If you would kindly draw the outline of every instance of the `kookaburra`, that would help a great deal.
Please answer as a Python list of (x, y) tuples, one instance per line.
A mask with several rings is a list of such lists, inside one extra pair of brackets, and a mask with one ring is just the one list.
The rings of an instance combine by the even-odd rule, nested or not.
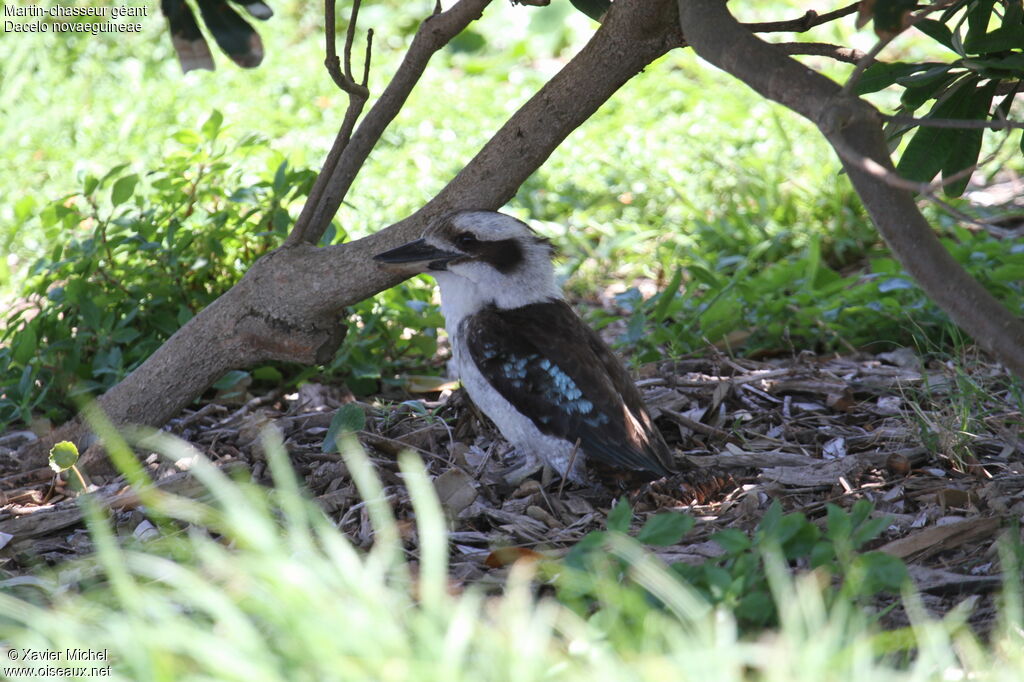
[(646, 410), (640, 394), (625, 368), (603, 341), (572, 311), (555, 280), (551, 244), (518, 219), (496, 212), (474, 211), (448, 215), (431, 224), (421, 238), (375, 256), (375, 260), (400, 274), (431, 273), (440, 287), (442, 310), (451, 345), (454, 369), (473, 402), (494, 422), (522, 459), (547, 462), (557, 473), (577, 483), (649, 480), (669, 475), (673, 470), (670, 451)]

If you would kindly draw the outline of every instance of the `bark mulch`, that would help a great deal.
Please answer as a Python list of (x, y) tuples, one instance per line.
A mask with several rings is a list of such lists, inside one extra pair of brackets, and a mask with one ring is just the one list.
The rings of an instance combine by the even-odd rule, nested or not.
[[(910, 349), (876, 355), (813, 356), (758, 362), (721, 356), (644, 366), (638, 383), (658, 424), (681, 462), (698, 472), (629, 492), (640, 523), (650, 514), (667, 509), (684, 510), (698, 519), (696, 528), (679, 546), (656, 549), (665, 561), (700, 562), (721, 552), (709, 536), (725, 527), (752, 531), (773, 500), (820, 523), (830, 502), (845, 508), (864, 498), (891, 522), (873, 547), (906, 560), (929, 611), (943, 615), (967, 597), (976, 601), (971, 623), (984, 632), (994, 619), (992, 595), (1001, 585), (996, 541), (1005, 530), (1019, 534), (1024, 514), (1024, 397), (1003, 368), (975, 359), (958, 363), (923, 363)], [(409, 448), (421, 454), (451, 522), (451, 577), (454, 584), (501, 581), (507, 568), (496, 548), (512, 547), (557, 557), (590, 531), (604, 527), (613, 492), (563, 486), (556, 476), (542, 468), (515, 488), (503, 477), (509, 447), (458, 391), (445, 390), (410, 400), (409, 393), (358, 405), (367, 417), (358, 437), (375, 464), (398, 517), (411, 559), (419, 554), (411, 504), (396, 463), (397, 453)], [(334, 412), (355, 399), (344, 389), (310, 383), (294, 394), (245, 395), (241, 404), (222, 397), (183, 413), (165, 428), (199, 448), (219, 466), (245, 471), (257, 482), (271, 482), (258, 437), (265, 424), (275, 424), (310, 495), (357, 545), (369, 547), (373, 535), (367, 512), (339, 455), (321, 448)], [(30, 572), (84, 555), (92, 548), (75, 497), (48, 468), (19, 471), (15, 451), (35, 435), (17, 430), (0, 436), (0, 587), (34, 579)], [(97, 469), (90, 480), (111, 510), (119, 534), (145, 540), (159, 533), (122, 477)], [(144, 451), (140, 455), (161, 489), (200, 498), (204, 489), (188, 474)], [(898, 608), (888, 618), (897, 625), (901, 617)]]

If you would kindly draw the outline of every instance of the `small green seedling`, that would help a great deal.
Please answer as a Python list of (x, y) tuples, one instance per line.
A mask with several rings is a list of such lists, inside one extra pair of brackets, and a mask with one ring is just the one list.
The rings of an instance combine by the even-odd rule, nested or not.
[(79, 491), (85, 491), (87, 486), (84, 477), (76, 466), (80, 456), (78, 449), (75, 444), (69, 441), (60, 441), (51, 448), (49, 455), (49, 467), (59, 474), (70, 470), (74, 475), (69, 477), (69, 482), (73, 488)]

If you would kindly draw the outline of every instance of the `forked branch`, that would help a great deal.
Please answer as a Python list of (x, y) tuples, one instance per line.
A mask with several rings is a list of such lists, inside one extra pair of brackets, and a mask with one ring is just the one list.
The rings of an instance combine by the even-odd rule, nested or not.
[[(343, 71), (336, 51), (336, 27), (335, 10), (336, 0), (325, 0), (325, 65), (333, 80), (340, 89), (347, 93), (349, 102), (341, 126), (330, 151), (307, 199), (307, 204), (317, 205), (322, 197), (327, 180), (333, 172), (342, 153), (349, 141), (356, 122), (361, 114), (369, 95), (368, 80), (372, 49), (373, 29), (368, 29), (362, 81), (356, 83), (352, 72), (351, 55), (361, 0), (354, 0), (347, 31), (344, 49), (345, 62)], [(300, 218), (292, 233), (299, 240), (305, 227)]]
[[(300, 243), (316, 244), (326, 230), (362, 166), (386, 128), (399, 112), (423, 73), (431, 57), (455, 37), (472, 21), (480, 16), (491, 0), (461, 0), (445, 12), (436, 11), (421, 24), (401, 64), (385, 90), (355, 131), (349, 136), (351, 130), (348, 112), (325, 164), (295, 225), (284, 246), (293, 246)], [(354, 4), (345, 49), (346, 72), (341, 75), (342, 89), (355, 84), (352, 79), (350, 54), (358, 3)], [(327, 40), (329, 55), (327, 60), (330, 71), (332, 59), (337, 62), (332, 35)], [(334, 0), (326, 0), (332, 14)], [(328, 28), (333, 32), (333, 22), (328, 17)]]

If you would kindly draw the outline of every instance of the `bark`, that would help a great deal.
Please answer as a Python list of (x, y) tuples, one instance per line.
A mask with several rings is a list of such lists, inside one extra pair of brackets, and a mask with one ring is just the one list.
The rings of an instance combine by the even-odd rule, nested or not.
[[(978, 283), (950, 256), (918, 209), (912, 194), (886, 181), (886, 174), (896, 174), (884, 141), (880, 113), (862, 99), (845, 93), (838, 84), (792, 59), (759, 38), (735, 20), (721, 0), (678, 0), (680, 23), (688, 44), (704, 59), (747, 84), (763, 96), (780, 103), (812, 121), (835, 148), (873, 222), (901, 264), (952, 320), (1017, 376), (1024, 379), (1024, 324)], [(872, 172), (865, 159), (874, 163), (880, 172)]]
[[(137, 424), (161, 426), (228, 371), (278, 359), (306, 364), (328, 362), (344, 337), (344, 308), (399, 283), (401, 279), (374, 266), (371, 256), (419, 236), (431, 218), (451, 210), (500, 208), (568, 135), (599, 109), (621, 86), (659, 56), (682, 43), (675, 10), (671, 1), (617, 0), (588, 44), (505, 124), (451, 182), (436, 197), (411, 216), (368, 237), (350, 243), (319, 248), (304, 241), (284, 246), (256, 261), (239, 283), (185, 325), (135, 371), (97, 400), (114, 425)], [(88, 431), (77, 418), (65, 425), (28, 455), (29, 462), (40, 462), (54, 441), (68, 439), (88, 446)], [(365, 124), (375, 116), (372, 109)]]

